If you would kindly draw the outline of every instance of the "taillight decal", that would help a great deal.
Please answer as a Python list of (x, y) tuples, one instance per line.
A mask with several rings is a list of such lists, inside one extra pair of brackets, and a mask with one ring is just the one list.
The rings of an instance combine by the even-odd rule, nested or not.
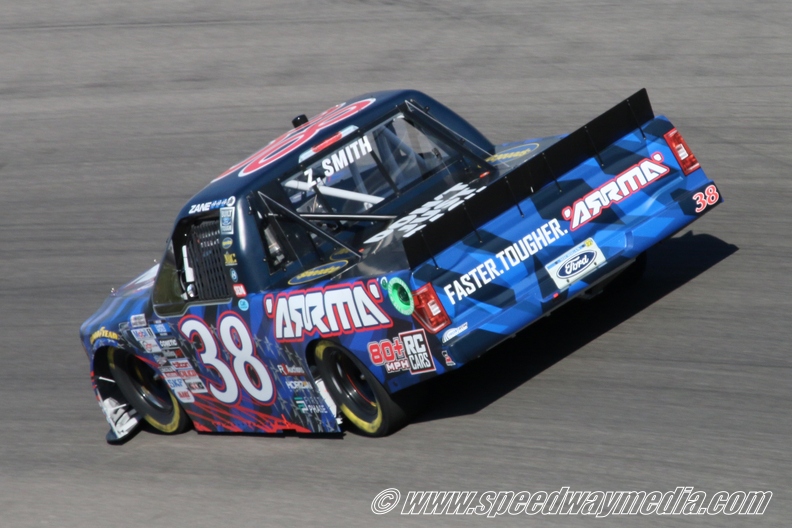
[(672, 151), (684, 174), (688, 175), (692, 172), (700, 168), (700, 164), (683, 137), (675, 127), (664, 135), (665, 139)]
[(412, 292), (414, 303), (414, 308), (413, 317), (429, 332), (435, 334), (452, 323), (450, 318), (445, 311), (434, 289), (431, 284), (426, 284), (417, 290)]

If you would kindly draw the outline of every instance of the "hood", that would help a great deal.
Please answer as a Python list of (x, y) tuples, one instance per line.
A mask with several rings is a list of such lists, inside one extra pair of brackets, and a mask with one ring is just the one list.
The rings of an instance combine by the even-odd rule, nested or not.
[(102, 346), (117, 345), (122, 339), (120, 335), (120, 325), (129, 325), (132, 316), (138, 314), (152, 315), (151, 298), (151, 291), (160, 265), (155, 265), (150, 269), (112, 293), (104, 302), (97, 312), (87, 319), (80, 327), (80, 339), (89, 355)]

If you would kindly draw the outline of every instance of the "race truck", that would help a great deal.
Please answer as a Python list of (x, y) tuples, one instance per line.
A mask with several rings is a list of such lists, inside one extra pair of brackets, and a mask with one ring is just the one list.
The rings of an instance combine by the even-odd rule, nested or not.
[(676, 233), (723, 201), (717, 187), (705, 174), (685, 140), (667, 118), (655, 115), (643, 89), (570, 134), (493, 145), (482, 133), (441, 103), (415, 90), (397, 90), (360, 95), (309, 119), (303, 114), (294, 119), (292, 129), (214, 179), (179, 211), (161, 263), (115, 291), (79, 331), (89, 362), (94, 392), (110, 426), (107, 441), (120, 444), (144, 426), (165, 433), (179, 433), (191, 425), (199, 432), (284, 433), (339, 433), (347, 424), (364, 435), (383, 436), (402, 428), (410, 419), (416, 385), (463, 366), (576, 297), (593, 295), (620, 274), (640, 267), (647, 249)]

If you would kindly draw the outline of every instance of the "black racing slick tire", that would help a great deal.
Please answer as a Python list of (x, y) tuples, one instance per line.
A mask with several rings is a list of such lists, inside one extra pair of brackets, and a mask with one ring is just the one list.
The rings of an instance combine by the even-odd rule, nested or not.
[(185, 431), (191, 423), (178, 401), (169, 389), (167, 383), (148, 365), (133, 354), (121, 349), (111, 348), (108, 352), (108, 363), (110, 372), (115, 382), (122, 394), (149, 426), (160, 433), (169, 434), (175, 434)]
[(314, 355), (318, 372), (331, 396), (343, 414), (344, 418), (364, 435), (376, 437), (389, 435), (405, 426), (410, 418), (406, 409), (392, 398), (381, 384), (361, 363), (354, 355), (339, 345), (329, 341), (320, 341), (316, 346)]

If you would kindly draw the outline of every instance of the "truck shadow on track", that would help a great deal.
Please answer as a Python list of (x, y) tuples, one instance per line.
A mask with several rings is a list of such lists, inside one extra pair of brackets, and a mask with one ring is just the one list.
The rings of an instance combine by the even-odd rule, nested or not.
[[(710, 235), (688, 231), (684, 235), (670, 239), (649, 250), (647, 268), (643, 278), (630, 288), (613, 288), (589, 301), (573, 301), (559, 309), (550, 316), (540, 320), (472, 362), (429, 383), (426, 407), (412, 422), (423, 422), (478, 412), (584, 346), (627, 320), (736, 252), (739, 248)], [(525, 343), (543, 343), (527, 354)]]

